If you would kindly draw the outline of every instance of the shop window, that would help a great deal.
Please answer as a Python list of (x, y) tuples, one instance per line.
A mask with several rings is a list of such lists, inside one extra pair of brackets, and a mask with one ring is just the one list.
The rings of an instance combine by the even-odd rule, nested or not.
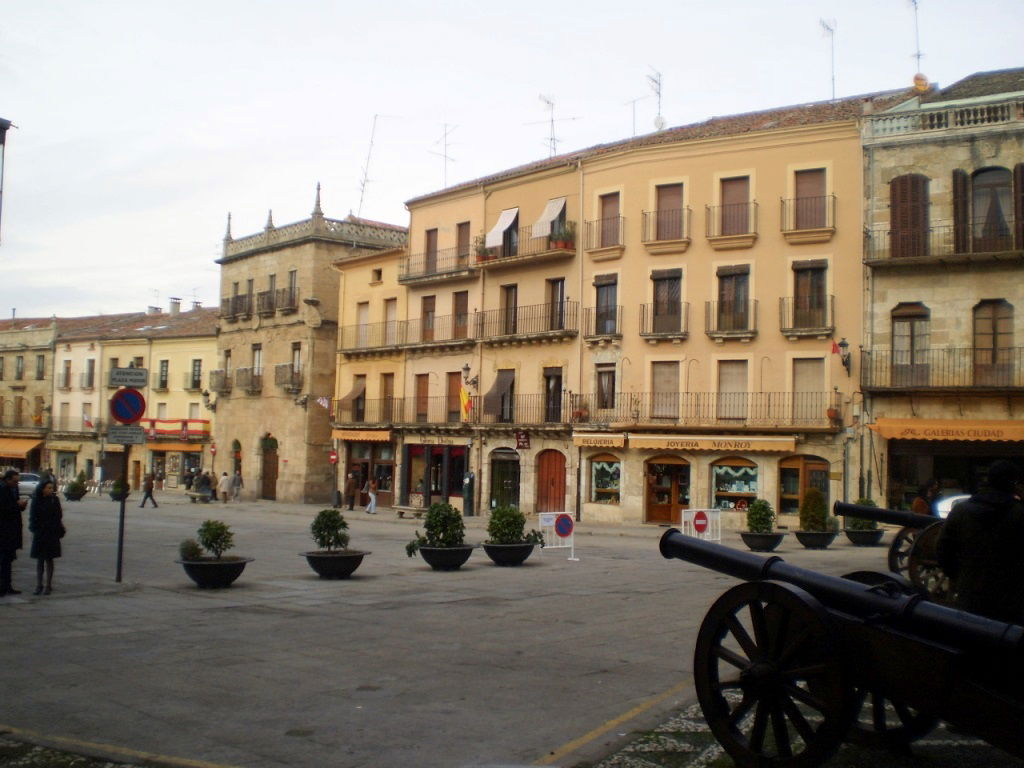
[(621, 466), (619, 459), (609, 454), (602, 454), (592, 458), (590, 464), (591, 469), (590, 476), (591, 486), (590, 501), (599, 503), (618, 504), (620, 500), (620, 488)]
[(807, 489), (813, 487), (818, 488), (822, 493), (828, 506), (829, 494), (829, 463), (820, 457), (810, 456), (796, 456), (783, 459), (779, 465), (779, 498), (777, 509), (780, 514), (798, 514), (800, 505)]
[(716, 461), (712, 466), (712, 483), (714, 502), (714, 507), (720, 509), (734, 509), (745, 510), (753, 500), (757, 498), (759, 487), (758, 467), (753, 461), (739, 457), (728, 457)]

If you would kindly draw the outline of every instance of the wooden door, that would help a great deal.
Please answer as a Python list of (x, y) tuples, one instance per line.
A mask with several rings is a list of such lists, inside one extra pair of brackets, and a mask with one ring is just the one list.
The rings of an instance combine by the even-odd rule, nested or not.
[(415, 414), (417, 422), (426, 422), (428, 419), (429, 397), (429, 374), (417, 374), (415, 381)]
[(678, 419), (680, 415), (680, 390), (679, 367), (678, 361), (658, 361), (652, 363), (652, 384), (653, 390), (651, 408), (651, 416), (657, 418)]
[(676, 240), (684, 238), (682, 216), (683, 184), (657, 185), (656, 190), (657, 202), (655, 236), (657, 241)]
[(276, 485), (278, 477), (278, 455), (276, 450), (264, 450), (261, 483), (261, 498), (271, 500), (276, 500)]
[(825, 169), (812, 169), (795, 172), (795, 229), (801, 229), (822, 228), (827, 226), (826, 213), (826, 198)]
[(682, 510), (689, 508), (690, 468), (688, 463), (680, 459), (648, 463), (646, 471), (647, 500), (646, 509), (646, 521), (650, 523), (658, 523), (682, 525)]
[(434, 336), (435, 310), (436, 302), (434, 296), (424, 296), (421, 301), (421, 332), (420, 341), (434, 341)]
[[(792, 363), (793, 397), (792, 417), (794, 423), (813, 425), (826, 418), (826, 398), (824, 380), (824, 358), (808, 358), (806, 359), (794, 359)], [(771, 419), (778, 414), (768, 414)]]
[(467, 338), (468, 322), (468, 291), (458, 291), (453, 294), (452, 317), (453, 339), (463, 339)]
[(720, 232), (723, 235), (745, 234), (749, 232), (749, 177), (735, 177), (721, 180), (721, 209)]
[(619, 193), (612, 193), (600, 196), (601, 220), (601, 231), (600, 244), (602, 248), (621, 244), (619, 229), (620, 223)]
[(462, 222), (457, 225), (457, 258), (460, 266), (465, 265), (468, 261), (471, 243), (470, 230), (470, 222)]
[(425, 237), (425, 245), (424, 268), (425, 274), (433, 274), (437, 272), (437, 237), (438, 233), (437, 229), (426, 230)]
[(503, 313), (503, 321), (502, 334), (515, 334), (517, 330), (518, 304), (517, 289), (517, 284), (502, 286), (501, 302)]
[(742, 420), (747, 418), (748, 382), (747, 360), (723, 360), (719, 362), (718, 379), (718, 396), (717, 418), (721, 420)]
[(566, 481), (565, 476), (565, 456), (557, 450), (544, 450), (537, 457), (537, 500), (536, 509), (537, 513), (550, 512), (565, 512)]
[(394, 373), (381, 374), (380, 383), (380, 392), (381, 396), (380, 411), (380, 421), (383, 423), (390, 423), (394, 417)]
[(450, 423), (456, 423), (460, 421), (461, 407), (460, 394), (462, 383), (462, 379), (461, 372), (448, 372), (447, 377), (446, 404), (447, 412), (447, 421)]
[(520, 470), (518, 456), (511, 456), (507, 458), (492, 458), (491, 467), (491, 478), (490, 501), (492, 509), (499, 506), (510, 506), (519, 507)]
[(908, 174), (894, 178), (890, 184), (891, 251), (893, 258), (912, 257), (928, 256), (929, 199), (929, 178), (920, 174)]

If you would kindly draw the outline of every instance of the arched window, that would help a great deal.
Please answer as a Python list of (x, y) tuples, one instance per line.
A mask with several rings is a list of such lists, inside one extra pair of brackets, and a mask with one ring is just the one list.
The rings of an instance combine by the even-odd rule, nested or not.
[(1012, 381), (1014, 364), (1013, 355), (1013, 307), (1006, 300), (984, 300), (973, 308), (973, 343), (974, 385), (979, 386), (992, 386), (1009, 385)]
[(1012, 219), (1013, 208), (1011, 171), (1004, 168), (987, 168), (975, 172), (972, 179), (971, 224), (974, 252), (992, 252), (1010, 250), (1013, 246), (1013, 234), (1009, 223)]
[(600, 454), (590, 458), (590, 501), (599, 503), (618, 504), (620, 499), (621, 464), (619, 458), (610, 454)]
[(895, 178), (890, 183), (890, 205), (891, 253), (894, 258), (928, 256), (929, 206), (929, 178), (920, 174), (906, 174)]
[(738, 509), (745, 510), (753, 500), (757, 499), (759, 488), (758, 467), (754, 462), (746, 458), (733, 456), (717, 460), (712, 465), (712, 486), (714, 497), (714, 507), (720, 509)]
[(925, 305), (918, 303), (900, 303), (892, 312), (892, 386), (924, 385), (928, 383), (929, 369), (929, 351), (930, 311)]

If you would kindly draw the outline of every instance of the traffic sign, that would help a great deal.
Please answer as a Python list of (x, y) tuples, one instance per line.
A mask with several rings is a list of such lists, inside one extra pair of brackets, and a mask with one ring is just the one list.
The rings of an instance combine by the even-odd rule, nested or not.
[(145, 434), (143, 428), (137, 425), (111, 425), (107, 431), (107, 440), (114, 443), (118, 443), (126, 445), (140, 445), (145, 444)]
[(141, 387), (145, 387), (148, 382), (148, 369), (142, 368), (111, 368), (109, 376), (109, 385), (114, 386)]
[(134, 424), (141, 419), (145, 411), (146, 403), (142, 394), (136, 389), (128, 388), (116, 391), (110, 401), (110, 413), (115, 420), (123, 424)]
[(693, 524), (694, 529), (697, 533), (702, 534), (706, 532), (709, 523), (707, 515), (703, 510), (697, 510), (694, 515)]
[(211, 443), (210, 450), (211, 455), (216, 455), (217, 451), (217, 449), (216, 444)]
[(555, 521), (555, 531), (558, 536), (562, 538), (566, 538), (572, 534), (574, 525), (571, 515), (564, 513), (558, 515)]
[(338, 460), (338, 455), (336, 450), (332, 449), (329, 453), (328, 457), (331, 464), (337, 464)]

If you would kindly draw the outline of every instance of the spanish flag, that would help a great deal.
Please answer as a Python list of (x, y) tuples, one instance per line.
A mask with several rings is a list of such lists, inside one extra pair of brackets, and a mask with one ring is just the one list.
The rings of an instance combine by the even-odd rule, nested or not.
[(461, 420), (464, 422), (469, 421), (472, 408), (472, 401), (465, 387), (466, 386), (460, 386), (460, 393), (459, 391), (460, 402)]

